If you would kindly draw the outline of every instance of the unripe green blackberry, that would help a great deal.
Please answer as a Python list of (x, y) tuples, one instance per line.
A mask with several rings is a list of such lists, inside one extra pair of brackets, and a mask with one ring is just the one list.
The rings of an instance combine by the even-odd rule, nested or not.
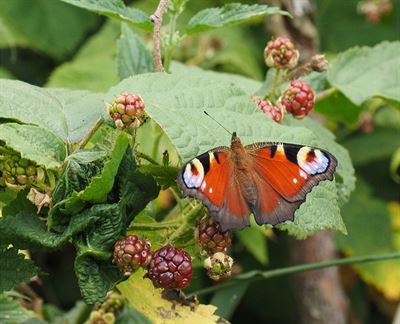
[(217, 281), (231, 277), (231, 273), (233, 264), (233, 259), (229, 256), (222, 252), (218, 252), (204, 260), (203, 265), (206, 270), (207, 270), (207, 274), (212, 280)]
[(129, 274), (136, 270), (141, 266), (146, 267), (149, 263), (151, 259), (152, 255), (151, 250), (151, 245), (149, 241), (141, 239), (135, 235), (129, 235), (124, 238), (120, 240), (115, 243), (114, 248), (113, 259), (116, 264), (124, 273)]
[(117, 128), (138, 128), (141, 124), (143, 120), (145, 107), (143, 100), (140, 96), (124, 92), (117, 96), (114, 100), (108, 107), (108, 112), (110, 116), (114, 121)]
[(220, 228), (220, 224), (211, 217), (205, 216), (200, 221), (196, 228), (195, 233), (195, 239), (197, 243), (201, 246), (203, 255), (211, 255), (217, 252), (226, 252), (231, 245), (231, 231), (222, 232)]

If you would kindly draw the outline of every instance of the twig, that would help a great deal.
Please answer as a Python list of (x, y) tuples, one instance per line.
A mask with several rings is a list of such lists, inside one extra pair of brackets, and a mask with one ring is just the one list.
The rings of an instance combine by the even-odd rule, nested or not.
[(168, 3), (168, 0), (160, 0), (159, 4), (156, 10), (150, 17), (151, 20), (154, 24), (153, 43), (154, 41), (153, 48), (153, 58), (156, 71), (160, 72), (164, 72), (164, 68), (162, 63), (161, 54), (161, 47), (160, 43), (161, 33), (162, 20), (166, 7)]
[(100, 117), (96, 122), (89, 130), (88, 132), (78, 145), (77, 149), (83, 149), (89, 141), (90, 139), (93, 135), (103, 123), (104, 121), (102, 117)]
[(268, 279), (274, 277), (307, 271), (321, 269), (329, 267), (359, 263), (363, 263), (376, 261), (380, 261), (400, 258), (400, 252), (394, 253), (352, 257), (340, 259), (336, 259), (322, 262), (303, 264), (289, 267), (266, 271), (251, 271), (237, 276), (226, 282), (196, 291), (188, 295), (188, 297), (206, 294), (234, 285), (236, 285), (243, 281), (249, 282), (262, 279)]

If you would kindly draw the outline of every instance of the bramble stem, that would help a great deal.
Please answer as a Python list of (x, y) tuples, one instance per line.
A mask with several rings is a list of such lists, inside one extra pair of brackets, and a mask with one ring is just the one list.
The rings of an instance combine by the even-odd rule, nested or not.
[(377, 261), (387, 260), (400, 258), (400, 251), (395, 253), (352, 257), (340, 259), (336, 259), (327, 261), (300, 265), (277, 269), (273, 270), (265, 271), (254, 270), (237, 276), (226, 282), (196, 291), (188, 295), (188, 297), (206, 294), (237, 284), (241, 281), (247, 281), (249, 282), (262, 279), (267, 279), (284, 275), (319, 269), (336, 266)]
[(135, 155), (137, 158), (141, 158), (145, 160), (146, 160), (152, 164), (156, 165), (160, 165), (159, 163), (146, 154), (138, 151), (135, 151)]
[(93, 135), (99, 128), (103, 123), (104, 121), (102, 117), (100, 117), (96, 122), (89, 130), (88, 132), (78, 145), (77, 150), (82, 149), (84, 148), (89, 141), (90, 139)]
[(162, 19), (169, 0), (160, 0), (159, 4), (155, 12), (151, 15), (150, 19), (154, 24), (153, 43), (153, 55), (154, 65), (157, 72), (164, 72), (164, 68), (162, 63), (161, 54), (161, 33)]

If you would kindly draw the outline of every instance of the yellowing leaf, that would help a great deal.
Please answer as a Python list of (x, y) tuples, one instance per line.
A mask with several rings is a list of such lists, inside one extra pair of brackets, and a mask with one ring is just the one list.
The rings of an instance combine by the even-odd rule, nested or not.
[(209, 305), (198, 304), (193, 307), (191, 306), (184, 306), (176, 302), (172, 302), (166, 299), (161, 296), (161, 289), (156, 289), (148, 278), (143, 278), (144, 274), (144, 270), (138, 270), (127, 280), (117, 285), (117, 287), (120, 291), (128, 300), (130, 305), (150, 319), (154, 323), (173, 324), (199, 323), (200, 324), (217, 323), (219, 317), (214, 314), (217, 308), (215, 306)]

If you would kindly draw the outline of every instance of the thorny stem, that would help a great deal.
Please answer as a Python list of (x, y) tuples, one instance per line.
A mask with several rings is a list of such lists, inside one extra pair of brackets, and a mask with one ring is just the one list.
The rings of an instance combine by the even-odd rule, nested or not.
[(142, 223), (135, 224), (135, 223), (131, 225), (129, 229), (162, 229), (166, 228), (177, 227), (181, 225), (181, 220), (173, 220), (175, 221), (170, 221), (158, 223), (146, 223), (140, 224)]
[(387, 260), (400, 258), (400, 251), (395, 253), (352, 257), (332, 260), (321, 262), (305, 264), (267, 271), (260, 271), (258, 270), (252, 271), (239, 275), (224, 283), (196, 291), (188, 295), (188, 297), (206, 294), (228, 287), (238, 284), (241, 281), (250, 282), (263, 279), (269, 279), (271, 278), (285, 275), (330, 267), (345, 265), (358, 263), (362, 263)]
[(88, 132), (78, 145), (77, 150), (82, 149), (84, 148), (89, 141), (90, 139), (93, 135), (99, 128), (103, 123), (104, 121), (102, 117), (100, 117), (96, 122), (89, 130)]
[(168, 4), (168, 0), (160, 0), (159, 4), (155, 12), (151, 15), (150, 19), (154, 24), (153, 43), (153, 55), (154, 65), (157, 72), (164, 72), (164, 68), (162, 63), (161, 54), (161, 33), (162, 19), (166, 8)]
[(269, 95), (271, 97), (275, 100), (276, 98), (277, 88), (280, 84), (281, 73), (281, 69), (276, 69), (276, 72), (273, 80), (271, 89)]

